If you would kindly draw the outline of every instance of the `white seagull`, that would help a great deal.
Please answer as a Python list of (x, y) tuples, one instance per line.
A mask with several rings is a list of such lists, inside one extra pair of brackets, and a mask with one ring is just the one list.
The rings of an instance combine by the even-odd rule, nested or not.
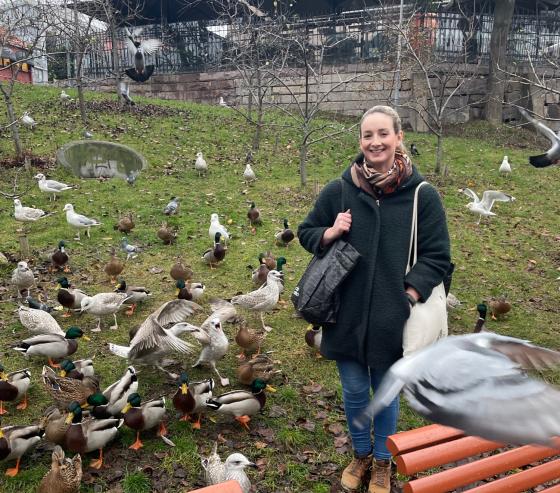
[(53, 213), (47, 213), (41, 209), (29, 207), (24, 207), (19, 199), (14, 199), (14, 216), (16, 220), (23, 222), (34, 222), (40, 219), (48, 216)]
[(208, 165), (206, 161), (203, 156), (203, 152), (197, 152), (197, 157), (195, 163), (195, 169), (198, 173), (200, 177), (201, 174), (207, 175), (206, 174), (208, 170)]
[(509, 175), (512, 171), (511, 166), (508, 160), (508, 156), (504, 156), (504, 157), (501, 164), (499, 168), (499, 173)]
[(463, 430), (467, 434), (499, 442), (518, 445), (535, 443), (551, 446), (553, 437), (560, 436), (560, 390), (542, 381), (531, 377), (523, 370), (539, 370), (560, 365), (560, 353), (555, 351), (533, 345), (527, 341), (488, 332), (448, 337), (430, 346), (396, 362), (387, 372), (366, 413), (357, 420), (358, 424), (364, 424), (391, 402), (402, 390), (412, 408), (431, 421)]
[(73, 186), (68, 185), (64, 183), (53, 180), (47, 180), (44, 174), (40, 173), (33, 177), (38, 180), (38, 184), (39, 188), (42, 192), (54, 194), (52, 200), (56, 200), (56, 194), (64, 191), (73, 189)]
[(229, 108), (229, 105), (227, 104), (222, 96), (220, 96), (219, 101), (219, 106), (227, 108)]
[(24, 112), (21, 118), (22, 123), (26, 126), (32, 129), (33, 129), (36, 124), (35, 120), (30, 116), (28, 112)]
[(491, 211), (492, 207), (495, 201), (507, 202), (511, 202), (515, 200), (515, 198), (502, 192), (498, 191), (488, 190), (483, 193), (482, 199), (480, 199), (476, 193), (468, 188), (459, 190), (474, 200), (466, 205), (472, 213), (479, 214), (479, 219), (477, 223), (479, 225), (482, 216), (488, 217), (497, 215)]
[(243, 174), (244, 180), (248, 183), (256, 180), (256, 176), (250, 164), (251, 163), (247, 163)]
[(89, 218), (83, 215), (76, 213), (72, 204), (66, 204), (63, 209), (66, 213), (66, 217), (68, 224), (72, 226), (77, 229), (77, 237), (74, 239), (80, 240), (80, 229), (86, 229), (86, 233), (89, 239), (90, 237), (90, 228), (93, 226), (98, 226), (102, 224), (94, 219)]
[(226, 243), (229, 239), (229, 234), (226, 228), (220, 223), (218, 213), (212, 213), (211, 216), (210, 226), (208, 232), (210, 238), (214, 241), (216, 233), (219, 232)]
[(518, 108), (520, 112), (527, 120), (533, 124), (538, 132), (539, 132), (551, 142), (551, 147), (543, 154), (529, 157), (530, 164), (538, 168), (546, 167), (554, 164), (558, 164), (560, 160), (560, 137), (551, 129), (531, 116), (522, 108)]
[(62, 90), (60, 96), (60, 100), (64, 102), (67, 102), (72, 100), (72, 98), (64, 91), (66, 90)]

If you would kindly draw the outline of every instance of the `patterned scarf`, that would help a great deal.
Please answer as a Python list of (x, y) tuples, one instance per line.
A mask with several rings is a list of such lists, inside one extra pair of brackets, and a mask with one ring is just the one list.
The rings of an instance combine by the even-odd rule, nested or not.
[(399, 150), (396, 150), (394, 162), (391, 168), (386, 172), (381, 173), (367, 163), (361, 154), (355, 162), (355, 167), (361, 185), (365, 185), (364, 189), (376, 197), (392, 193), (395, 191), (401, 183), (405, 181), (412, 173), (412, 164), (407, 154)]

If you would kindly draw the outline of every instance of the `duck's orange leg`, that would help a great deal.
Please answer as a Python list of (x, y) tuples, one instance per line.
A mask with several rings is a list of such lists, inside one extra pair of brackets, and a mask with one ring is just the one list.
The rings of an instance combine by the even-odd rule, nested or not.
[(192, 428), (195, 429), (201, 429), (201, 413), (198, 413), (197, 419), (198, 420), (193, 423), (192, 424)]
[(3, 401), (0, 400), (0, 416), (3, 415), (7, 414), (8, 412), (8, 411), (4, 409), (3, 405)]
[(168, 432), (163, 421), (160, 424), (157, 434), (157, 436), (166, 436)]
[(136, 304), (132, 304), (128, 310), (126, 310), (125, 314), (128, 316), (132, 316), (134, 313), (136, 306)]
[(249, 428), (248, 423), (249, 423), (251, 418), (249, 416), (245, 415), (243, 416), (239, 416), (234, 418), (248, 431), (249, 431)]
[(48, 360), (49, 365), (54, 368), (60, 368), (60, 365), (55, 362), (49, 357)]
[(17, 458), (16, 464), (14, 468), (7, 469), (5, 473), (5, 475), (12, 477), (14, 477), (18, 474), (19, 470), (19, 467), (21, 458)]
[(140, 431), (137, 431), (137, 435), (136, 440), (129, 448), (129, 449), (138, 450), (143, 447), (143, 444), (140, 439)]
[(25, 393), (24, 398), (22, 402), (16, 406), (16, 409), (20, 410), (24, 410), (27, 409), (28, 405), (27, 397), (27, 393)]
[(90, 467), (94, 468), (95, 469), (99, 469), (102, 467), (103, 463), (103, 449), (99, 449), (99, 458), (95, 460), (90, 463)]

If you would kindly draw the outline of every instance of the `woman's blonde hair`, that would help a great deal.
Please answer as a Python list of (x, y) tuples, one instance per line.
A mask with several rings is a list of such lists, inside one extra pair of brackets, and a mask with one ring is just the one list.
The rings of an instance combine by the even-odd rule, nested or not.
[[(392, 118), (393, 124), (393, 128), (396, 135), (402, 131), (402, 126), (401, 119), (396, 110), (390, 106), (382, 105), (376, 105), (366, 111), (363, 115), (360, 121), (360, 138), (361, 136), (361, 130), (363, 121), (370, 115), (376, 113), (382, 113)], [(406, 153), (406, 149), (402, 143), (398, 148), (399, 152)]]

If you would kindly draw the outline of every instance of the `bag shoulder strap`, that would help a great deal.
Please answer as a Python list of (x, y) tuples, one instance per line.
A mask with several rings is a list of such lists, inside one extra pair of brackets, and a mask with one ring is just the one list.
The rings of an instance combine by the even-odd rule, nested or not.
[(340, 180), (341, 186), (340, 206), (341, 213), (345, 211), (344, 204), (344, 180), (341, 176)]
[(412, 266), (416, 265), (417, 257), (417, 244), (418, 222), (418, 196), (420, 188), (424, 185), (429, 183), (427, 181), (423, 181), (416, 187), (415, 191), (413, 203), (413, 208), (411, 228), (411, 235), (410, 240), (407, 267), (407, 274), (411, 267), (411, 256), (412, 258)]

